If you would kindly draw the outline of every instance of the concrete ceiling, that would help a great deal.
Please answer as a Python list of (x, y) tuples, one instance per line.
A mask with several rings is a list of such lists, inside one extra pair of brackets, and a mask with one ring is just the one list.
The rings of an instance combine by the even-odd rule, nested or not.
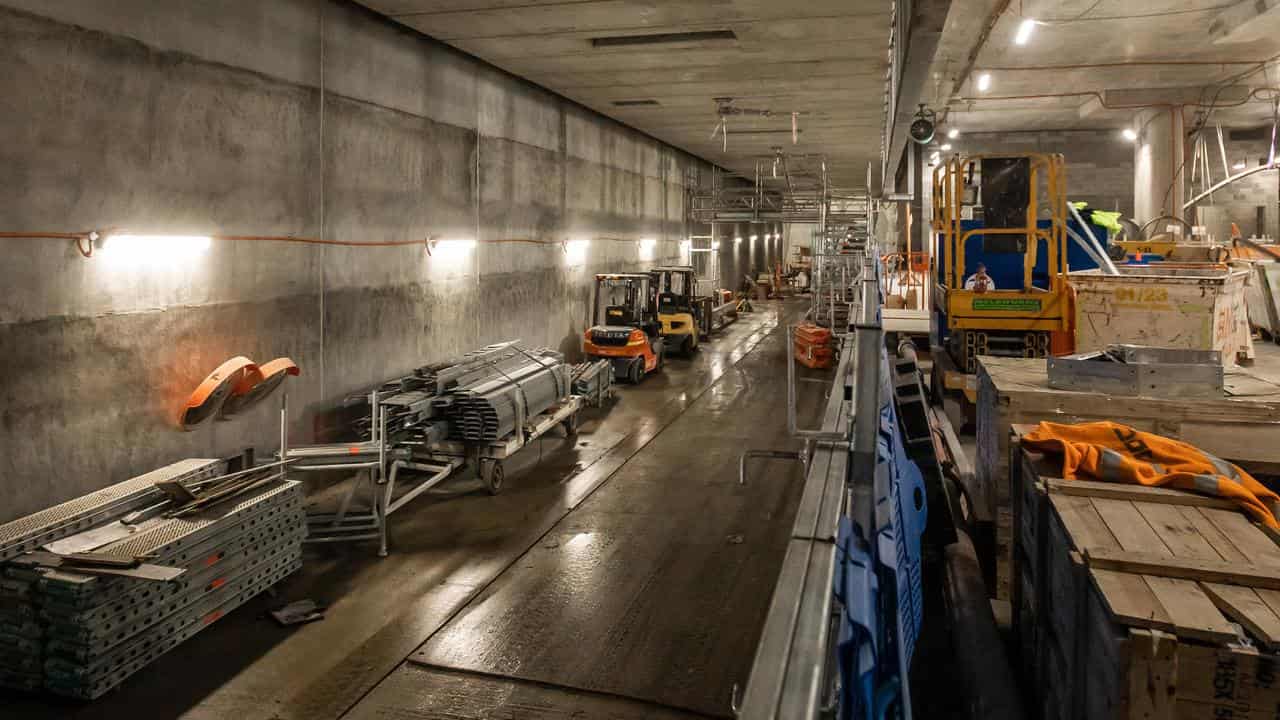
[[(400, 22), (723, 167), (751, 176), (758, 156), (772, 156), (775, 145), (795, 154), (824, 153), (832, 178), (840, 185), (863, 185), (868, 162), (879, 167), (891, 10), (890, 0), (426, 0), (361, 0), (363, 4)], [(604, 46), (592, 43), (597, 38), (730, 30), (737, 38)], [(729, 118), (728, 151), (711, 135), (719, 120), (715, 97), (732, 97), (737, 107), (771, 110), (773, 117), (738, 115)], [(791, 145), (791, 112), (801, 112), (799, 143)], [(654, 100), (658, 105), (618, 106), (615, 102)]]
[[(1280, 13), (1272, 0), (1051, 0), (953, 0), (948, 17), (942, 50), (934, 60), (931, 86), (923, 99), (935, 107), (947, 107), (949, 123), (963, 130), (1098, 129), (1130, 126), (1139, 110), (1170, 105), (1185, 105), (1187, 119), (1213, 106), (1213, 121), (1235, 126), (1271, 120), (1271, 107), (1266, 94), (1250, 92), (1276, 83), (1276, 71), (1266, 65), (1280, 53)], [(1026, 45), (1015, 44), (1018, 28), (1026, 17), (1040, 21)], [(976, 81), (984, 72), (991, 75), (990, 89), (979, 91)], [(985, 42), (980, 42), (980, 31), (996, 16)], [(977, 51), (970, 73), (964, 70), (976, 47)]]

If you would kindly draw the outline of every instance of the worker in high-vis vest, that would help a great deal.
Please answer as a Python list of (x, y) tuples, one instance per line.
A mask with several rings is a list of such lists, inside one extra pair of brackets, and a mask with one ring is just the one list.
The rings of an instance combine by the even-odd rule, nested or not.
[(1237, 466), (1185, 443), (1111, 422), (1095, 422), (1072, 425), (1043, 422), (1021, 440), (1024, 447), (1062, 458), (1062, 476), (1066, 479), (1085, 479), (1150, 486), (1165, 486), (1230, 499), (1257, 521), (1275, 529), (1280, 529), (1280, 497)]

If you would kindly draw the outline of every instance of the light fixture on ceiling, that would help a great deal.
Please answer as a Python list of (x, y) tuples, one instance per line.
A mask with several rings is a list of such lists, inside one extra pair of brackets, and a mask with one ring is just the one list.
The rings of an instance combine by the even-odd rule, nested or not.
[(950, 143), (946, 143), (941, 146), (941, 150), (944, 151), (949, 151), (952, 149), (952, 145)]
[(1124, 139), (1130, 142), (1135, 142), (1138, 138), (1138, 133), (1132, 128), (1126, 128), (1121, 132)]
[(979, 92), (985, 92), (990, 89), (992, 82), (992, 78), (990, 73), (984, 73), (980, 74), (977, 80), (977, 88)]
[(954, 139), (958, 138), (960, 134), (959, 130), (955, 128), (950, 128), (947, 133), (947, 137), (950, 139)]
[(1034, 31), (1037, 22), (1029, 18), (1023, 19), (1017, 30), (1014, 41), (1016, 45), (1023, 46), (1028, 43)]

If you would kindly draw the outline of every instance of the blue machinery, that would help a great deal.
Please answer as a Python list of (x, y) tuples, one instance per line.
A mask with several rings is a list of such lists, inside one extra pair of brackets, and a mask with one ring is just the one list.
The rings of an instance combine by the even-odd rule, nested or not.
[[(872, 720), (882, 718), (911, 718), (909, 669), (923, 617), (921, 541), (927, 514), (923, 476), (903, 446), (880, 314), (881, 298), (877, 254), (870, 251), (864, 261), (861, 298), (850, 307), (851, 334), (845, 340), (821, 430), (795, 430), (807, 445), (803, 453), (749, 453), (743, 457), (743, 470), (749, 456), (799, 458), (807, 470), (800, 506), (747, 685), (734, 707), (740, 718)], [(794, 365), (790, 365), (788, 399), (794, 413)]]

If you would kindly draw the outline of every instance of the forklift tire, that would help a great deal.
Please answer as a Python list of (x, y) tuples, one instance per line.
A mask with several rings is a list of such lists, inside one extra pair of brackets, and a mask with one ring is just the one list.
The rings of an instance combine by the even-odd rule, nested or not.
[(631, 384), (638, 385), (644, 377), (644, 362), (643, 358), (638, 358), (632, 362), (628, 372), (628, 379)]
[(480, 471), (480, 475), (487, 491), (491, 495), (498, 495), (501, 491), (503, 486), (505, 473), (502, 461), (494, 459), (481, 459), (479, 467)]

